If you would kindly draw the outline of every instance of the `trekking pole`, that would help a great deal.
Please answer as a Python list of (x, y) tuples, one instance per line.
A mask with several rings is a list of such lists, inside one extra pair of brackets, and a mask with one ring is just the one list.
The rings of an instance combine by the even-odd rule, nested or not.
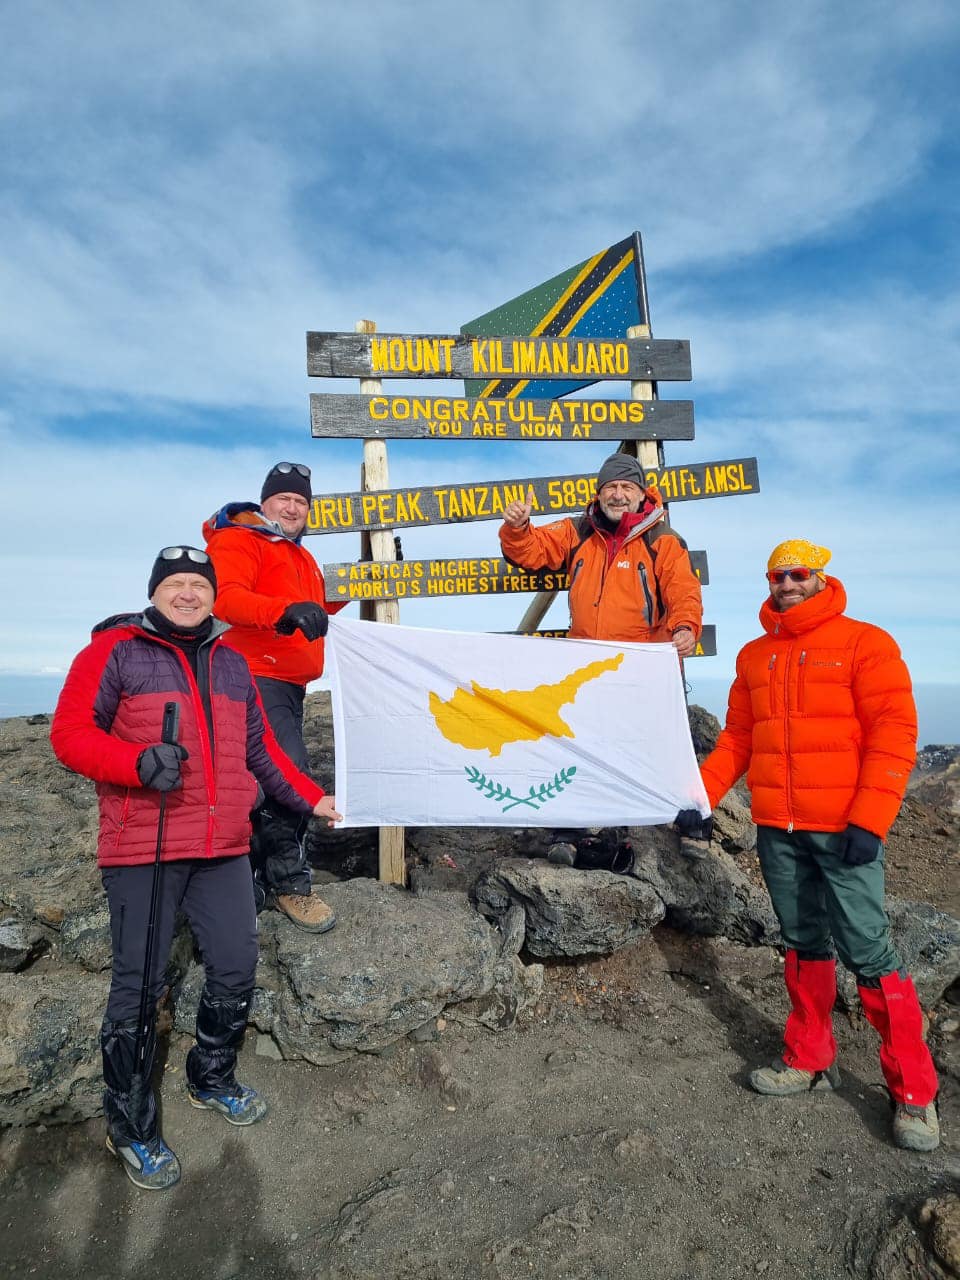
[[(165, 816), (166, 791), (161, 791), (160, 796), (156, 848), (145, 949), (145, 959), (134, 1053), (134, 1070), (130, 1081), (129, 1111), (132, 1122), (139, 1134), (139, 1120), (144, 1088), (144, 1061), (149, 1038), (150, 1022), (156, 1015), (149, 998), (150, 982), (153, 961), (154, 937), (158, 912), (162, 846)], [(172, 700), (164, 705), (161, 736), (162, 743), (175, 743), (178, 733), (180, 705)]]

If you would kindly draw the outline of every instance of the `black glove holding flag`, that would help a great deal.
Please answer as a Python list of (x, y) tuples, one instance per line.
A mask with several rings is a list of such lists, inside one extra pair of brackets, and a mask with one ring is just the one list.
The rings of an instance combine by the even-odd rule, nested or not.
[(328, 615), (322, 607), (313, 602), (306, 601), (290, 604), (276, 623), (276, 631), (282, 635), (292, 635), (298, 628), (308, 641), (314, 641), (325, 636), (328, 629)]

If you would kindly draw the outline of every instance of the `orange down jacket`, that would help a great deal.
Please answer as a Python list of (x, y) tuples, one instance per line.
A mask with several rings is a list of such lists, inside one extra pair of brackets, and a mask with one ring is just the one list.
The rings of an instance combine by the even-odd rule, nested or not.
[(260, 514), (255, 504), (229, 504), (204, 523), (203, 532), (217, 578), (216, 617), (230, 624), (229, 644), (244, 656), (253, 675), (304, 685), (322, 675), (324, 664), (324, 640), (308, 641), (299, 630), (288, 636), (276, 633), (276, 623), (289, 604), (309, 601), (321, 605), (329, 614), (339, 611), (346, 602), (327, 603), (322, 572), (311, 554), (300, 544), (287, 538)]
[[(611, 562), (608, 553), (611, 537), (595, 525), (585, 538), (578, 520), (569, 518), (538, 528), (529, 524), (518, 530), (504, 523), (499, 532), (505, 558), (527, 569), (566, 569), (569, 573), (570, 638), (607, 639), (634, 642), (669, 642), (675, 629), (687, 625), (699, 639), (702, 620), (701, 589), (683, 540), (667, 527), (658, 528), (666, 520), (662, 500), (656, 490), (645, 490), (650, 515), (633, 527)], [(586, 519), (591, 522), (593, 503), (586, 510)], [(650, 530), (659, 536), (647, 540)]]
[(816, 595), (780, 614), (768, 597), (759, 614), (765, 634), (749, 643), (739, 652), (724, 730), (700, 769), (712, 808), (746, 771), (755, 823), (782, 829), (836, 832), (853, 823), (884, 839), (899, 810), (916, 754), (917, 720), (909, 673), (891, 636), (876, 626), (845, 617), (846, 593), (839, 580), (827, 576), (824, 588)]

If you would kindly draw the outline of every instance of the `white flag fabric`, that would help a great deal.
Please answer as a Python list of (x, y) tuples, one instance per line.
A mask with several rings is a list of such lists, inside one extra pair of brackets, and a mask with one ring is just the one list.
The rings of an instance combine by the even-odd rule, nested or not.
[(656, 824), (672, 821), (680, 809), (697, 808), (704, 817), (710, 812), (690, 737), (679, 662), (672, 644), (634, 644), (453, 632), (331, 618), (327, 648), (332, 688), (336, 770), (335, 796), (346, 827), (406, 825), (591, 827)]

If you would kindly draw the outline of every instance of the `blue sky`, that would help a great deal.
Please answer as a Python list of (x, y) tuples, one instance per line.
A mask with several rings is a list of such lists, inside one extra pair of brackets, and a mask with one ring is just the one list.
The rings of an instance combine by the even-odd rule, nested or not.
[[(160, 14), (105, 0), (92, 8), (40, 1), (0, 15), (0, 430), (7, 537), (1, 550), (0, 670), (25, 673), (63, 670), (101, 616), (142, 605), (151, 558), (163, 543), (200, 540), (201, 519), (226, 500), (255, 497), (267, 466), (280, 457), (309, 461), (318, 493), (357, 489), (361, 444), (309, 438), (309, 391), (356, 391), (356, 383), (306, 379), (304, 331), (349, 329), (364, 316), (387, 332), (446, 332), (638, 229), (644, 238), (654, 335), (691, 340), (694, 383), (662, 385), (661, 395), (696, 400), (697, 440), (665, 446), (669, 463), (758, 456), (761, 495), (677, 505), (674, 525), (711, 559), (706, 616), (719, 626), (719, 657), (699, 662), (690, 679), (727, 679), (738, 647), (756, 631), (766, 554), (781, 538), (804, 535), (831, 547), (854, 614), (888, 627), (900, 641), (917, 682), (956, 682), (957, 597), (952, 571), (957, 549), (955, 407), (960, 399), (956, 102), (960, 21), (952, 4), (647, 2), (435, 4), (167, 3)], [(390, 443), (391, 482), (399, 485), (592, 471), (609, 445)], [(514, 598), (405, 604), (404, 623), (477, 630), (512, 628), (527, 600)], [(407, 532), (407, 557), (493, 553), (497, 525), (476, 523)], [(341, 562), (359, 554), (356, 535), (310, 539), (317, 558)]]

